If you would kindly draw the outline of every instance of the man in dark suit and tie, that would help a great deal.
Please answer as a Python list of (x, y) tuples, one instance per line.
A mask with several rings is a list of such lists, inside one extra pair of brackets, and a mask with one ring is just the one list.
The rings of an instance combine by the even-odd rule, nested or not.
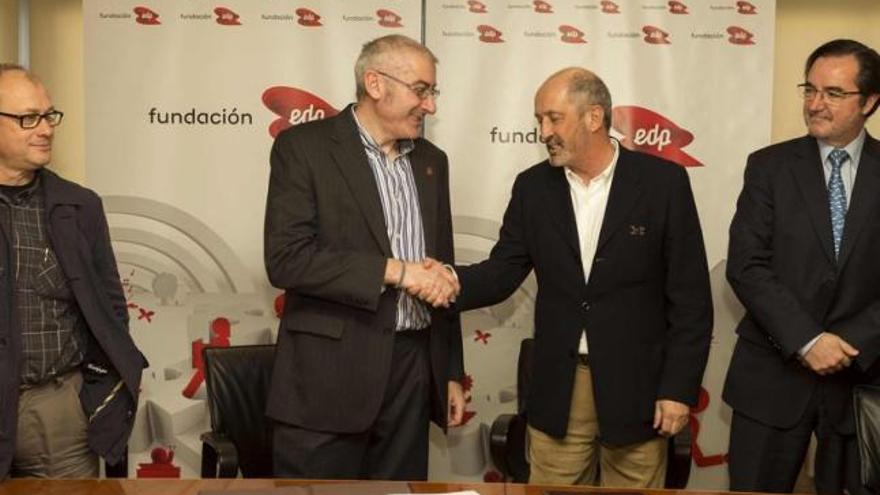
[[(427, 48), (404, 36), (390, 35), (365, 44), (355, 66), (357, 102), (331, 118), (294, 127), (279, 135), (272, 150), (265, 230), (265, 261), (271, 283), (287, 291), (266, 414), (274, 419), (274, 474), (280, 477), (426, 480), (429, 417), (443, 427), (460, 424), (465, 403), (459, 381), (464, 376), (459, 318), (432, 309), (447, 302), (456, 290), (444, 268), (425, 269), (419, 262), (428, 256), (452, 263), (453, 247), (446, 154), (419, 136), (425, 116), (436, 112), (435, 57)], [(432, 304), (422, 303), (409, 293), (419, 294)]]
[(679, 166), (656, 157), (627, 150), (609, 136), (612, 102), (606, 85), (595, 75), (581, 68), (567, 68), (548, 78), (535, 96), (535, 116), (550, 159), (523, 171), (516, 179), (497, 242), (486, 261), (457, 269), (461, 288), (455, 307), (463, 310), (495, 304), (510, 296), (533, 268), (538, 282), (535, 313), (535, 354), (527, 407), (532, 483), (573, 484), (600, 484), (604, 486), (662, 487), (665, 475), (667, 437), (685, 427), (690, 405), (695, 405), (709, 349), (712, 321), (712, 308), (704, 243), (687, 173)]
[(818, 440), (815, 481), (818, 493), (865, 493), (859, 480), (852, 402), (852, 385), (876, 380), (880, 342), (880, 143), (867, 134), (863, 126), (880, 101), (880, 59), (877, 52), (854, 40), (835, 40), (818, 47), (807, 59), (804, 83), (799, 85), (808, 135), (756, 151), (748, 159), (743, 187), (731, 226), (727, 273), (730, 283), (747, 312), (737, 328), (738, 337), (725, 384), (724, 399), (734, 410), (730, 434), (729, 465), (731, 490), (791, 493), (813, 432)]

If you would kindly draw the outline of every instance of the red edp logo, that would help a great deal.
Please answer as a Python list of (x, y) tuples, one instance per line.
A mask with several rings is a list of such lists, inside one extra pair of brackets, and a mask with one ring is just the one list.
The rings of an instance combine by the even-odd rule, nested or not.
[(580, 30), (579, 29), (569, 25), (560, 25), (559, 30), (561, 34), (561, 41), (565, 43), (580, 44), (586, 43), (588, 42), (584, 39), (585, 33)]
[(740, 45), (754, 45), (755, 41), (753, 40), (754, 34), (738, 26), (731, 26), (727, 28), (727, 33), (730, 35), (728, 40), (731, 44)]
[(609, 14), (620, 14), (619, 7), (615, 2), (609, 0), (603, 0), (600, 2), (602, 13)]
[(503, 43), (502, 35), (503, 33), (495, 28), (489, 25), (484, 25), (477, 26), (477, 30), (480, 34), (479, 39), (481, 42), (492, 43)]
[(488, 13), (487, 6), (481, 2), (477, 0), (468, 0), (469, 11), (473, 13)]
[(225, 7), (220, 6), (215, 8), (213, 12), (217, 15), (216, 22), (221, 25), (231, 26), (234, 25), (241, 25), (240, 16), (232, 10)]
[(737, 12), (740, 14), (749, 15), (753, 15), (757, 14), (756, 6), (745, 0), (741, 0), (736, 2), (737, 8)]
[(159, 14), (147, 7), (141, 6), (136, 6), (133, 10), (136, 16), (135, 21), (140, 24), (145, 25), (158, 25), (162, 23), (159, 20)]
[(402, 27), (401, 20), (403, 19), (398, 14), (390, 10), (386, 9), (381, 9), (376, 12), (378, 19), (378, 25), (385, 27), (394, 27), (392, 28)]
[(327, 102), (313, 93), (297, 88), (281, 86), (275, 86), (265, 90), (262, 96), (262, 100), (265, 106), (279, 117), (270, 124), (269, 133), (273, 138), (287, 128), (314, 120), (318, 120), (338, 114), (340, 112)]
[(315, 27), (322, 26), (322, 23), (320, 22), (321, 16), (317, 13), (307, 8), (299, 8), (295, 10), (295, 14), (298, 16), (297, 23), (303, 26), (310, 27)]
[(643, 39), (646, 43), (653, 44), (671, 44), (669, 37), (669, 33), (655, 26), (647, 25), (642, 28), (642, 30), (645, 35)]
[(542, 0), (534, 0), (533, 2), (534, 8), (535, 13), (553, 13), (553, 9), (552, 5)]
[(680, 127), (667, 118), (647, 108), (636, 106), (622, 106), (613, 108), (612, 115), (613, 128), (621, 135), (620, 142), (626, 148), (651, 154), (674, 162), (685, 167), (703, 166), (703, 164), (686, 153), (682, 149), (691, 143), (694, 138), (692, 133)]
[(682, 15), (683, 14), (689, 14), (687, 5), (677, 0), (670, 0), (668, 3), (670, 13)]

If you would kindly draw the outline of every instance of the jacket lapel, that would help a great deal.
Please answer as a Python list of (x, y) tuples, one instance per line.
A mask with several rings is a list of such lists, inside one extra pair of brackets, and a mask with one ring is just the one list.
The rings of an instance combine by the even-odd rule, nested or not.
[(437, 195), (437, 182), (436, 175), (438, 171), (437, 164), (430, 163), (416, 142), (416, 146), (410, 154), (410, 162), (418, 194), (419, 204), (425, 241), (425, 253), (429, 256), (436, 256), (437, 222), (432, 220), (436, 217)]
[(636, 204), (642, 193), (640, 178), (635, 166), (635, 155), (624, 147), (620, 145), (620, 153), (615, 167), (613, 179), (597, 246), (597, 253), (601, 251), (604, 245), (620, 230), (619, 226), (627, 218), (630, 211)]
[(352, 115), (352, 105), (344, 109), (336, 120), (334, 132), (332, 138), (337, 144), (331, 151), (335, 164), (346, 181), (354, 199), (359, 203), (361, 211), (372, 235), (385, 256), (392, 257), (392, 253), (386, 227), (377, 185), (369, 164), (356, 124)]
[(880, 211), (880, 197), (877, 193), (880, 188), (880, 142), (867, 135), (864, 143), (856, 177), (850, 197), (850, 204), (846, 216), (838, 270), (842, 269), (849, 255), (852, 251), (866, 222)]
[(834, 252), (830, 214), (827, 190), (817, 144), (814, 138), (806, 137), (795, 152), (795, 159), (790, 169), (803, 196), (806, 208), (823, 250), (831, 263), (836, 263)]
[(580, 263), (581, 256), (576, 221), (573, 208), (570, 187), (565, 175), (564, 168), (550, 166), (548, 161), (548, 176), (549, 182), (547, 190), (547, 217), (553, 221), (564, 239)]

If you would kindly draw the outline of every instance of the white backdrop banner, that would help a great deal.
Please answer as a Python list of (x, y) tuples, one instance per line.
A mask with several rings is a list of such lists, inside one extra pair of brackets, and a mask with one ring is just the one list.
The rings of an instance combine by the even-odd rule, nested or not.
[[(147, 460), (151, 447), (173, 446), (184, 476), (197, 476), (200, 450), (198, 435), (209, 427), (197, 352), (201, 346), (274, 342), (278, 290), (267, 285), (262, 262), (262, 223), (271, 139), (282, 128), (335, 114), (354, 98), (353, 63), (364, 41), (395, 32), (423, 40), (438, 55), (439, 111), (426, 128), (427, 137), (449, 153), (452, 169), (452, 193), (458, 262), (483, 260), (493, 244), (515, 175), (545, 157), (533, 119), (533, 94), (541, 82), (554, 71), (573, 64), (593, 70), (608, 83), (614, 104), (614, 134), (626, 146), (671, 159), (689, 170), (707, 242), (716, 310), (715, 336), (701, 402), (693, 412), (695, 462), (690, 487), (725, 489), (728, 411), (720, 402), (720, 389), (733, 341), (733, 325), (742, 312), (723, 280), (727, 233), (747, 153), (769, 142), (775, 2), (771, 0), (639, 1), (448, 0), (264, 1), (84, 0), (87, 184), (103, 195), (132, 317), (132, 333), (150, 361), (131, 445), (132, 465)], [(486, 446), (488, 427), (496, 415), (516, 410), (516, 357), (521, 339), (531, 335), (535, 284), (532, 278), (506, 303), (464, 315), (469, 422), (446, 437), (432, 430), (430, 478), (448, 480), (496, 479)]]

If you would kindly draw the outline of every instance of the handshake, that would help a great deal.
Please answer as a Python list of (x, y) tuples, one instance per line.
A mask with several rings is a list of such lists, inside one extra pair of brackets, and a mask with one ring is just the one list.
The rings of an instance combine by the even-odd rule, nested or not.
[(432, 258), (427, 258), (420, 262), (407, 262), (395, 259), (389, 259), (386, 264), (385, 275), (385, 283), (400, 289), (434, 307), (449, 307), (461, 290), (457, 277), (451, 268)]

